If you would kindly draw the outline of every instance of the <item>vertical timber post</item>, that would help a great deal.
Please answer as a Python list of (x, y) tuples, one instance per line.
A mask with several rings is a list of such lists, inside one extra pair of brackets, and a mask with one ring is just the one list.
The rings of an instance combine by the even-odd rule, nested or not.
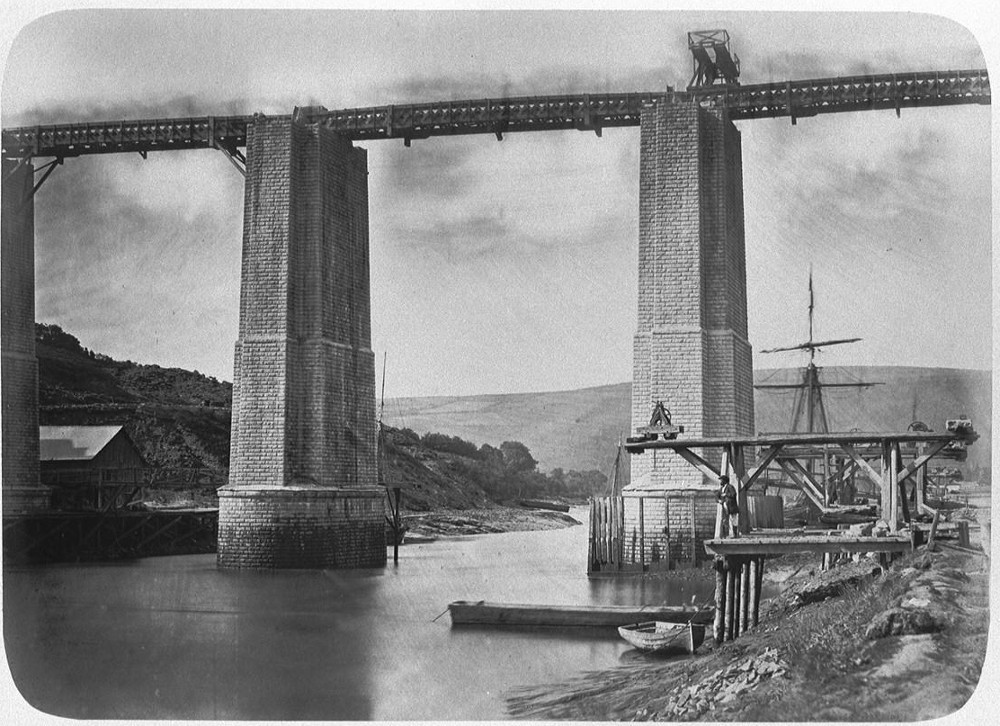
[(725, 619), (725, 636), (727, 640), (734, 640), (734, 616), (738, 582), (734, 565), (734, 558), (731, 556), (725, 556), (726, 580), (726, 596)]
[(638, 500), (639, 532), (640, 571), (645, 571), (645, 534), (644, 525), (645, 521), (644, 510), (644, 499), (641, 495)]
[(727, 599), (726, 588), (726, 582), (725, 561), (723, 557), (718, 555), (714, 557), (713, 565), (715, 572), (715, 609), (713, 625), (713, 635), (716, 643), (721, 643), (725, 638), (725, 612)]
[(893, 530), (893, 523), (895, 500), (894, 493), (895, 487), (890, 484), (891, 479), (890, 464), (890, 446), (888, 442), (883, 440), (881, 444), (881, 469), (880, 492), (880, 516), (887, 524), (892, 532)]
[(753, 619), (752, 621), (754, 626), (758, 626), (760, 603), (762, 592), (764, 570), (766, 558), (760, 555), (757, 560), (755, 583), (756, 583), (754, 600), (753, 605)]
[(749, 625), (748, 621), (749, 615), (750, 591), (750, 559), (747, 557), (742, 557), (740, 570), (741, 574), (741, 596), (740, 619), (740, 632), (743, 633), (747, 631)]

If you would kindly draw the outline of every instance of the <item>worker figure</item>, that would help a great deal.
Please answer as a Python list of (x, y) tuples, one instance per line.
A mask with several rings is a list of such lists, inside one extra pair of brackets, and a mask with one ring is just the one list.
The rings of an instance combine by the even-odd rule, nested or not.
[(737, 494), (735, 488), (730, 484), (728, 475), (722, 475), (720, 478), (720, 487), (717, 493), (717, 500), (722, 506), (723, 514), (729, 525), (730, 538), (739, 538), (739, 509), (737, 499)]

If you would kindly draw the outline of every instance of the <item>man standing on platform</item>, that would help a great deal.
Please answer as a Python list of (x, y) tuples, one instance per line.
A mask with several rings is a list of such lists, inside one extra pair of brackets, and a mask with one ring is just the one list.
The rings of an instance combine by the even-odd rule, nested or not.
[(728, 520), (729, 525), (730, 537), (735, 538), (739, 538), (739, 509), (737, 501), (737, 494), (735, 488), (730, 484), (728, 475), (722, 475), (720, 478), (720, 488), (717, 494), (717, 500), (722, 506), (724, 515)]

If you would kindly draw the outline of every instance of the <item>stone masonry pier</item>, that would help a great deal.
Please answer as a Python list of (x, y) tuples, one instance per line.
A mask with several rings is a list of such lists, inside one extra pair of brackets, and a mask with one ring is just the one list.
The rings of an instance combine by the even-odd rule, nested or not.
[(34, 165), (29, 161), (20, 165), (5, 158), (2, 165), (2, 210), (0, 220), (2, 275), (0, 282), (0, 343), (2, 394), (2, 457), (3, 514), (13, 515), (46, 509), (49, 504), (49, 492), (39, 484), (38, 367), (35, 351), (34, 217), (33, 180)]
[[(644, 107), (640, 127), (640, 161), (638, 317), (633, 356), (632, 429), (648, 424), (655, 402), (661, 400), (670, 411), (674, 424), (684, 425), (684, 437), (748, 435), (753, 429), (752, 351), (747, 336), (746, 274), (741, 149), (740, 136), (726, 109), (687, 103), (662, 102)], [(714, 481), (710, 482), (672, 451), (658, 451), (656, 455), (631, 458), (631, 484), (624, 492), (626, 529), (639, 528), (637, 497), (659, 492), (686, 499), (686, 505), (667, 508), (651, 506), (643, 509), (643, 527), (646, 532), (677, 530), (690, 533), (692, 546), (715, 531)]]
[(236, 344), (229, 485), (220, 489), (218, 564), (223, 567), (365, 567), (385, 565), (383, 491), (376, 487), (376, 456), (374, 356), (371, 349), (368, 238), (367, 156), (346, 138), (315, 123), (307, 123), (298, 109), (293, 117), (256, 117), (248, 129), (239, 337)]
[[(605, 128), (640, 125), (640, 186), (638, 323), (634, 341), (633, 427), (647, 423), (655, 401), (662, 401), (690, 437), (742, 437), (753, 432), (751, 347), (747, 339), (746, 281), (740, 136), (731, 120), (773, 117), (801, 118), (818, 114), (992, 102), (986, 69), (828, 78), (742, 86), (712, 86), (691, 91), (479, 99), (326, 111), (320, 107), (298, 109), (292, 117), (199, 117), (3, 128), (2, 301), (3, 502), (5, 515), (47, 507), (47, 493), (38, 480), (37, 369), (34, 348), (34, 158), (51, 157), (53, 165), (78, 155), (220, 148), (236, 160), (247, 154), (239, 336), (236, 344), (230, 481), (220, 490), (219, 563), (222, 567), (353, 567), (385, 564), (382, 492), (376, 485), (374, 358), (371, 350), (366, 152), (352, 142), (396, 138), (405, 142), (440, 135), (574, 129), (600, 132)], [(643, 519), (647, 533), (665, 527), (688, 529), (694, 544), (710, 526), (712, 486), (671, 451), (632, 460), (632, 483), (624, 494), (663, 493), (664, 508), (649, 507)]]

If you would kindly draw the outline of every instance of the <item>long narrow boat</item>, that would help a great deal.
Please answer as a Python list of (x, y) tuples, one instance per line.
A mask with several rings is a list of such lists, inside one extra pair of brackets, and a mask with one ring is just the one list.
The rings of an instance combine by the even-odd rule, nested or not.
[(622, 626), (617, 629), (622, 638), (641, 651), (660, 654), (675, 654), (694, 653), (704, 640), (706, 628), (704, 624), (689, 623), (685, 624), (659, 621), (653, 621)]
[(601, 605), (589, 606), (517, 604), (480, 601), (457, 601), (450, 603), (448, 607), (453, 625), (472, 625), (562, 627), (617, 627), (643, 621), (654, 620), (676, 623), (686, 623), (693, 619), (698, 623), (710, 623), (714, 612), (711, 608), (699, 611), (694, 607), (641, 605), (635, 606)]

